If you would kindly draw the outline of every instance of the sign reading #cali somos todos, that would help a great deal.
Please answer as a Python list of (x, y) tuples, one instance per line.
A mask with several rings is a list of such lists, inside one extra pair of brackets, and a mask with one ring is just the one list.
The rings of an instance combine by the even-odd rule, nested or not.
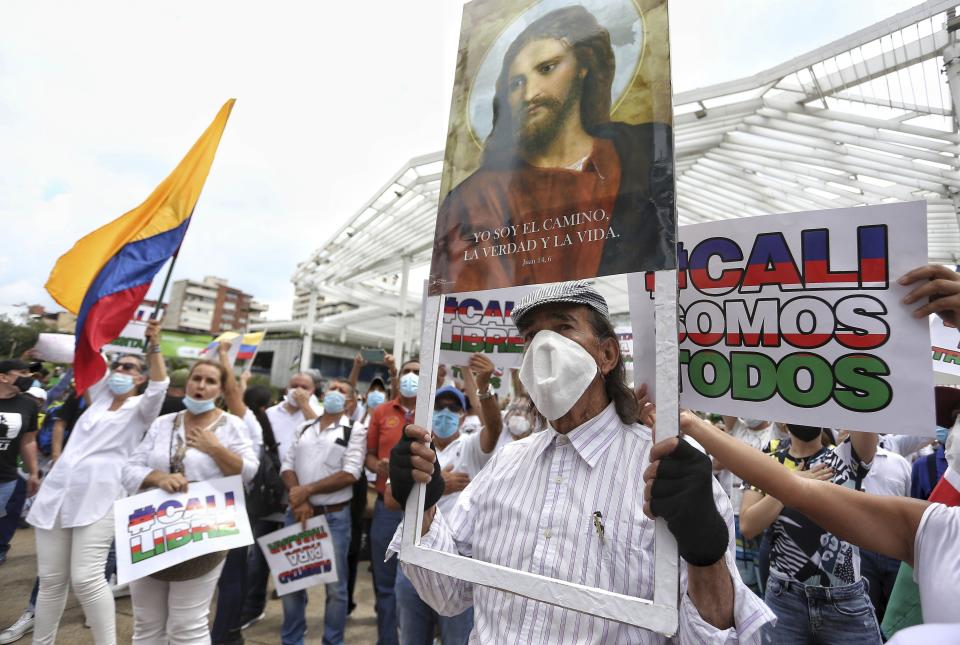
[(135, 580), (204, 554), (230, 549), (251, 544), (253, 540), (244, 504), (243, 486), (239, 475), (205, 482), (191, 482), (186, 493), (170, 494), (156, 488), (115, 502), (115, 535), (117, 547), (117, 577), (120, 584)]
[[(932, 427), (932, 376), (929, 364), (929, 334), (926, 320), (916, 320), (900, 301), (908, 291), (895, 280), (911, 269), (927, 263), (925, 202), (906, 203), (737, 219), (681, 227), (678, 253), (679, 323), (682, 404), (693, 409), (756, 417), (756, 403), (767, 402), (764, 409), (773, 420), (862, 430), (928, 433)], [(653, 275), (646, 275), (645, 286), (652, 293)]]

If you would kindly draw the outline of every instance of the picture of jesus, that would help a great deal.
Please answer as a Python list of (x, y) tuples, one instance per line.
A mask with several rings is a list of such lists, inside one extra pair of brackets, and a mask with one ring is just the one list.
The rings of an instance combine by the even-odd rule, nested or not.
[(446, 195), (439, 209), (431, 278), (431, 293), (461, 292), (675, 267), (675, 226), (672, 128), (665, 122), (628, 123), (611, 119), (612, 88), (616, 64), (610, 33), (584, 6), (574, 5), (552, 10), (530, 23), (508, 46), (496, 80), (490, 133), (484, 141), (479, 167)]

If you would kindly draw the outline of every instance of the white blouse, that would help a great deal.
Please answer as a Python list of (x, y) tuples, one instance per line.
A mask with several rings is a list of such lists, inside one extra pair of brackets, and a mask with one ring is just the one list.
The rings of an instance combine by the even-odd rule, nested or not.
[[(123, 483), (129, 495), (135, 494), (151, 471), (170, 472), (171, 452), (178, 446), (178, 436), (185, 446), (184, 424), (182, 418), (176, 436), (171, 437), (175, 418), (179, 413), (185, 416), (186, 411), (160, 416), (151, 426), (123, 469)], [(243, 420), (223, 411), (223, 423), (214, 426), (214, 431), (221, 444), (243, 460), (241, 476), (245, 484), (251, 480), (258, 469), (259, 459), (249, 438), (247, 428)], [(183, 456), (183, 472), (188, 481), (203, 481), (225, 476), (212, 457), (195, 448), (187, 447)]]
[(44, 479), (27, 519), (35, 527), (48, 530), (53, 528), (58, 519), (61, 528), (81, 527), (95, 523), (111, 511), (114, 501), (124, 495), (121, 470), (147, 429), (157, 418), (164, 400), (170, 379), (148, 381), (144, 394), (128, 397), (118, 410), (110, 410), (115, 398), (106, 385), (111, 370), (107, 370), (102, 379), (88, 390), (91, 403), (78, 419), (60, 458)]

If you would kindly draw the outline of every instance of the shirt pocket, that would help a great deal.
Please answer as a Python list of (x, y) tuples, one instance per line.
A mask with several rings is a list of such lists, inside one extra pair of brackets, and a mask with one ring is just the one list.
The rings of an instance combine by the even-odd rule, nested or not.
[(324, 465), (333, 472), (343, 470), (343, 458), (347, 448), (332, 441), (326, 446), (326, 453), (323, 458)]
[(645, 523), (639, 520), (634, 527), (628, 521), (620, 521), (611, 525), (604, 524), (601, 537), (596, 526), (592, 525), (586, 535), (588, 547), (588, 566), (582, 584), (626, 595), (638, 597), (653, 578), (653, 563), (648, 551), (644, 547)]

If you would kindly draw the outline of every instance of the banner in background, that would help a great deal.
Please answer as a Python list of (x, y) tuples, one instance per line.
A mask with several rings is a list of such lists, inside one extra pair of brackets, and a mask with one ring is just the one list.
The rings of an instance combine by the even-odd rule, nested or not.
[(938, 374), (953, 378), (942, 379), (954, 383), (960, 382), (960, 329), (946, 327), (940, 317), (932, 314), (929, 319), (932, 349), (932, 358), (933, 370)]
[(102, 351), (108, 354), (114, 353), (135, 354), (144, 354), (144, 349), (145, 333), (147, 326), (147, 321), (135, 320), (131, 320), (124, 328), (119, 337), (103, 347)]
[(333, 541), (324, 515), (318, 515), (308, 519), (305, 530), (299, 522), (257, 538), (257, 542), (266, 560), (272, 575), (278, 595), (283, 595), (324, 583), (332, 583), (337, 581), (337, 573)]
[[(915, 319), (901, 301), (909, 290), (895, 281), (909, 270), (927, 263), (926, 202), (905, 203), (734, 219), (681, 227), (678, 265), (680, 334), (681, 406), (708, 412), (865, 431), (927, 435), (934, 422), (928, 322)], [(654, 320), (648, 311), (632, 311), (638, 344), (652, 342)], [(649, 371), (654, 350), (639, 348)], [(647, 301), (652, 297), (652, 274), (644, 277)]]
[(117, 574), (118, 584), (124, 584), (202, 555), (252, 544), (253, 538), (245, 507), (244, 488), (239, 475), (202, 482), (190, 482), (187, 493), (170, 494), (158, 488), (117, 500), (114, 505)]
[(202, 353), (213, 340), (213, 336), (202, 334), (189, 334), (181, 332), (162, 330), (161, 335), (161, 351), (163, 356), (168, 358), (199, 359)]

